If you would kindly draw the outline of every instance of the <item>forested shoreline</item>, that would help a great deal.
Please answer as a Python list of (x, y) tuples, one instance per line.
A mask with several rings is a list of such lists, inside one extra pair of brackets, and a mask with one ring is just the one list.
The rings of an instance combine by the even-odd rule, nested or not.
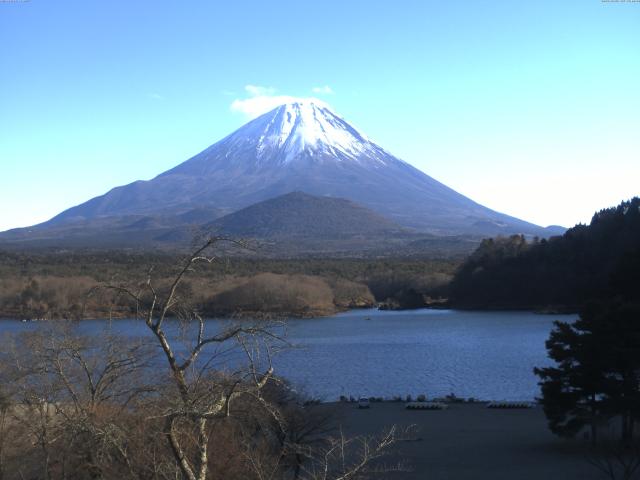
[[(286, 317), (324, 316), (354, 308), (369, 308), (380, 305), (391, 308), (424, 306), (427, 298), (442, 289), (452, 277), (460, 260), (424, 259), (291, 259), (231, 258), (216, 263), (207, 269), (201, 268), (183, 285), (200, 313), (205, 316)], [(144, 282), (151, 267), (160, 284), (171, 278), (181, 257), (176, 253), (95, 252), (0, 253), (0, 318), (34, 319), (130, 317), (135, 314), (135, 308), (115, 307), (104, 308), (112, 303), (88, 294), (95, 286), (109, 282)]]
[[(635, 198), (617, 206), (597, 212), (589, 225), (577, 225), (561, 236), (548, 239), (528, 239), (521, 235), (485, 239), (474, 253), (464, 260), (457, 258), (311, 259), (272, 259), (244, 257), (232, 257), (216, 263), (214, 268), (196, 271), (193, 279), (185, 284), (199, 311), (206, 316), (271, 316), (304, 317), (331, 315), (351, 308), (421, 308), (431, 306), (466, 309), (531, 310), (546, 313), (579, 311), (587, 302), (622, 294), (638, 295), (636, 286), (640, 283), (640, 199)], [(0, 252), (0, 317), (33, 319), (128, 317), (136, 312), (121, 308), (105, 310), (103, 301), (94, 301), (88, 294), (93, 287), (108, 282), (143, 282), (150, 267), (160, 282), (174, 274), (181, 255), (163, 252), (93, 251), (52, 251), (48, 252)]]
[(534, 239), (530, 241), (519, 235), (484, 240), (478, 248), (460, 267), (447, 290), (451, 305), (457, 308), (484, 309), (526, 309), (542, 311), (578, 311), (590, 301), (611, 298), (623, 295), (636, 301), (640, 299), (640, 294), (637, 287), (640, 283), (640, 198), (635, 198), (617, 206), (599, 211), (593, 217), (590, 225), (578, 225), (570, 229), (562, 236), (549, 239)]

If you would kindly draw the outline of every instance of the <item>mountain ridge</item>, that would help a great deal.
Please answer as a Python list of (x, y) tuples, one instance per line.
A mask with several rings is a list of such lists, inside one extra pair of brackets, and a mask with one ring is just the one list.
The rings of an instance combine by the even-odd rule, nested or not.
[(462, 236), (439, 237), (409, 230), (354, 202), (339, 198), (314, 196), (301, 192), (291, 192), (250, 206), (211, 221), (203, 222), (203, 218), (215, 216), (215, 211), (199, 210), (177, 215), (152, 216), (134, 215), (119, 217), (105, 217), (42, 229), (36, 227), (26, 235), (18, 229), (0, 241), (0, 247), (8, 250), (39, 249), (52, 250), (74, 248), (101, 250), (116, 248), (140, 250), (140, 246), (167, 251), (191, 248), (194, 239), (212, 236), (221, 236), (242, 241), (249, 249), (225, 248), (225, 255), (234, 256), (258, 255), (268, 258), (294, 258), (309, 257), (354, 258), (424, 256), (437, 258), (469, 254), (480, 242), (480, 237)]
[[(181, 216), (196, 211), (212, 211), (219, 217), (238, 211), (251, 205), (295, 191), (302, 191), (312, 196), (347, 199), (372, 211), (405, 228), (434, 235), (469, 235), (482, 236), (520, 233), (545, 237), (556, 232), (486, 208), (434, 179), (383, 149), (324, 105), (316, 102), (295, 102), (280, 106), (258, 117), (189, 159), (147, 181), (138, 181), (119, 187), (60, 213), (47, 222), (21, 231), (56, 231), (64, 238), (64, 229), (87, 223), (98, 222), (119, 224), (121, 219), (128, 216)], [(199, 225), (207, 223), (207, 219), (199, 216)]]

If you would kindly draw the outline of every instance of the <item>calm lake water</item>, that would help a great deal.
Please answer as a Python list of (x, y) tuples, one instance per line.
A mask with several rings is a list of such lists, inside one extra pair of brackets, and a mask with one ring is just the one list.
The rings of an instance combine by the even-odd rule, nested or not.
[[(290, 320), (286, 323), (287, 339), (293, 346), (277, 355), (274, 361), (276, 373), (288, 379), (299, 390), (322, 400), (335, 400), (341, 395), (389, 397), (424, 394), (431, 397), (454, 393), (458, 396), (489, 400), (530, 400), (539, 395), (537, 380), (532, 371), (534, 366), (549, 365), (544, 344), (554, 320), (573, 321), (577, 315), (542, 315), (525, 312), (485, 312), (423, 309), (397, 312), (370, 310), (357, 310), (327, 318)], [(146, 335), (145, 325), (135, 320), (114, 320), (111, 327), (116, 333), (134, 336)], [(44, 322), (22, 323), (15, 320), (2, 320), (0, 324), (0, 332), (14, 332), (43, 328)], [(106, 321), (92, 320), (82, 322), (76, 328), (85, 334), (97, 333), (105, 327)], [(211, 328), (221, 325), (221, 321), (211, 320)]]

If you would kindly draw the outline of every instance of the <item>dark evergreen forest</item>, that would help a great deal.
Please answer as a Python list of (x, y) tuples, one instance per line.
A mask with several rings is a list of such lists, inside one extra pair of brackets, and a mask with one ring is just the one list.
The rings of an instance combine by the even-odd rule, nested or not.
[(636, 197), (615, 207), (602, 210), (594, 215), (589, 225), (580, 224), (570, 229), (562, 236), (539, 240), (528, 241), (522, 236), (484, 240), (478, 248), (460, 267), (449, 287), (449, 296), (454, 306), (465, 308), (504, 308), (578, 311), (590, 301), (619, 298), (634, 302), (640, 300), (640, 198)]

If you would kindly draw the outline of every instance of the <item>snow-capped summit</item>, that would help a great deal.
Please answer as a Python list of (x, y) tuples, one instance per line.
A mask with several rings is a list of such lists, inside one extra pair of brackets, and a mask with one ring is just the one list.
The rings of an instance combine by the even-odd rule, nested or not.
[(368, 208), (403, 226), (435, 234), (476, 234), (487, 235), (517, 233), (527, 233), (544, 236), (544, 230), (537, 226), (494, 211), (476, 203), (387, 152), (331, 110), (329, 106), (317, 100), (292, 102), (278, 107), (256, 118), (190, 159), (148, 181), (140, 181), (113, 189), (109, 192), (62, 213), (49, 222), (55, 224), (98, 218), (129, 215), (181, 214), (195, 210), (206, 210), (226, 214), (265, 200), (296, 191), (312, 195), (345, 198)]
[(282, 105), (248, 123), (204, 152), (216, 152), (221, 148), (225, 148), (225, 156), (232, 161), (241, 157), (246, 164), (248, 155), (254, 157), (254, 163), (259, 165), (278, 164), (287, 164), (293, 162), (354, 161), (372, 164), (384, 164), (387, 153), (381, 148), (335, 113), (326, 103), (316, 99), (296, 101)]
[(363, 134), (346, 122), (332, 111), (328, 105), (315, 100), (293, 102), (283, 105), (268, 113), (266, 117), (245, 129), (236, 132), (252, 136), (259, 132), (256, 148), (257, 158), (261, 159), (278, 152), (284, 153), (283, 162), (289, 162), (307, 154), (311, 156), (326, 153), (357, 160), (368, 154), (376, 160), (380, 149)]

